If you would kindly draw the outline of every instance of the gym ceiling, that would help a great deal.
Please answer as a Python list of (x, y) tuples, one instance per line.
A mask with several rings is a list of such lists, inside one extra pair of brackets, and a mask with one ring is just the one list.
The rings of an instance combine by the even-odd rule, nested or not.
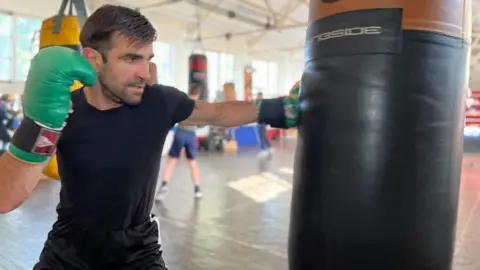
[[(159, 40), (166, 42), (188, 42), (197, 47), (204, 47), (210, 50), (241, 53), (253, 56), (260, 54), (266, 56), (274, 56), (281, 53), (298, 60), (303, 59), (303, 46), (308, 17), (308, 0), (135, 0), (85, 0), (89, 12), (104, 4), (117, 4), (139, 9), (154, 23), (159, 33)], [(4, 11), (11, 11), (19, 14), (45, 18), (57, 14), (62, 0), (0, 0), (0, 5)]]

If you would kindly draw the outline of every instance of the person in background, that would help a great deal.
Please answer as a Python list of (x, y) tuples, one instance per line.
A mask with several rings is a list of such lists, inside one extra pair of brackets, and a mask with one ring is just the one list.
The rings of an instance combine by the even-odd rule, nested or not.
[[(194, 185), (194, 194), (195, 198), (201, 198), (202, 194), (200, 188), (200, 179), (198, 166), (196, 161), (197, 149), (197, 142), (196, 130), (199, 126), (189, 126), (179, 123), (170, 149), (164, 170), (160, 188), (155, 198), (157, 200), (161, 200), (166, 194), (168, 190), (167, 184), (171, 176), (176, 163), (180, 156), (183, 148), (185, 152), (190, 170), (192, 181)], [(199, 100), (201, 89), (200, 85), (192, 84), (189, 89), (188, 96), (193, 100)]]
[[(272, 155), (273, 153), (273, 148), (271, 147), (271, 143), (267, 135), (267, 125), (263, 123), (259, 123), (258, 126), (259, 142), (261, 151), (259, 152), (259, 156)], [(263, 94), (264, 93), (261, 92), (257, 93), (256, 100), (263, 100)]]
[(2, 146), (1, 150), (6, 150), (8, 144), (11, 140), (11, 136), (8, 134), (6, 125), (5, 124), (6, 117), (9, 103), (10, 99), (9, 100), (9, 95), (3, 95), (0, 99), (0, 141), (2, 142)]

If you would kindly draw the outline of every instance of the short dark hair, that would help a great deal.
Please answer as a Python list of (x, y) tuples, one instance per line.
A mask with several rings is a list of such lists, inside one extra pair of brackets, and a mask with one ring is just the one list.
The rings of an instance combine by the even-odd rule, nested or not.
[(157, 34), (155, 29), (148, 19), (138, 11), (127, 7), (116, 5), (107, 5), (102, 6), (93, 12), (86, 20), (80, 34), (80, 40), (82, 47), (88, 47), (99, 51), (106, 62), (106, 53), (111, 47), (111, 41), (113, 36), (117, 34), (124, 36), (131, 40), (133, 42), (137, 42), (143, 44), (153, 43), (156, 40)]
[(189, 88), (188, 94), (191, 95), (200, 95), (201, 91), (201, 86), (198, 84), (191, 84)]
[(0, 98), (1, 101), (5, 101), (6, 102), (10, 101), (10, 95), (8, 94), (3, 94)]

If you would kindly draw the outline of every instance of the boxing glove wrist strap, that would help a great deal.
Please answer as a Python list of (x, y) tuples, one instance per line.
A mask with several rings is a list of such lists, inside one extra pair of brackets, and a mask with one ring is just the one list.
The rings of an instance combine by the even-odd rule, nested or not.
[(285, 113), (283, 98), (279, 96), (279, 98), (270, 99), (266, 99), (260, 100), (256, 102), (257, 106), (259, 109), (258, 119), (258, 123), (263, 124), (267, 124), (274, 128), (280, 128), (284, 129), (288, 128)]
[(56, 147), (58, 141), (61, 133), (61, 129), (54, 129), (44, 126), (43, 126), (29, 118), (25, 117), (13, 137), (8, 150), (16, 157), (22, 160), (32, 163), (40, 163), (45, 162), (48, 158), (54, 154)]

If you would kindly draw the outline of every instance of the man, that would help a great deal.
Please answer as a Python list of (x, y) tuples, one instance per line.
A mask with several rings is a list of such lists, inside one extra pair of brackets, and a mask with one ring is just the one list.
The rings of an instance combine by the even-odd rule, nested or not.
[(8, 95), (3, 95), (0, 99), (0, 140), (2, 143), (2, 149), (0, 150), (5, 150), (9, 142), (10, 142), (11, 138), (7, 131), (7, 126), (5, 122), (7, 119), (8, 104), (10, 100)]
[[(281, 127), (295, 126), (298, 107), (297, 97), (262, 101), (255, 104), (244, 102), (209, 103), (191, 100), (186, 94), (174, 88), (161, 85), (148, 85), (149, 75), (149, 63), (153, 56), (153, 43), (156, 37), (156, 32), (148, 20), (138, 12), (125, 7), (106, 5), (92, 13), (83, 26), (80, 38), (83, 49), (82, 55), (65, 47), (50, 47), (42, 49), (32, 60), (24, 91), (24, 119), (14, 136), (7, 153), (0, 157), (0, 212), (6, 213), (18, 207), (31, 193), (38, 182), (38, 176), (56, 149), (59, 171), (62, 181), (59, 204), (57, 208), (58, 218), (49, 234), (35, 270), (60, 269), (166, 269), (158, 241), (158, 227), (150, 215), (153, 203), (163, 144), (166, 136), (171, 127), (179, 122), (189, 125), (237, 126), (258, 121)], [(71, 93), (69, 88), (76, 79), (86, 86)]]
[[(197, 139), (196, 132), (197, 126), (191, 126), (180, 123), (177, 127), (164, 169), (161, 185), (155, 200), (161, 200), (168, 190), (167, 184), (171, 177), (172, 173), (177, 161), (180, 157), (182, 149), (185, 149), (185, 152), (191, 174), (192, 181), (194, 185), (194, 194), (195, 198), (201, 198), (202, 194), (200, 188), (200, 179), (198, 166), (196, 161), (197, 149)], [(190, 86), (188, 96), (193, 100), (198, 100), (200, 97), (200, 93), (201, 89), (199, 85), (195, 84)]]
[[(273, 153), (273, 148), (271, 148), (271, 144), (267, 134), (267, 125), (264, 123), (259, 123), (258, 127), (258, 131), (260, 148), (259, 156), (272, 155)], [(263, 100), (263, 94), (264, 93), (261, 92), (257, 93), (256, 100)]]

